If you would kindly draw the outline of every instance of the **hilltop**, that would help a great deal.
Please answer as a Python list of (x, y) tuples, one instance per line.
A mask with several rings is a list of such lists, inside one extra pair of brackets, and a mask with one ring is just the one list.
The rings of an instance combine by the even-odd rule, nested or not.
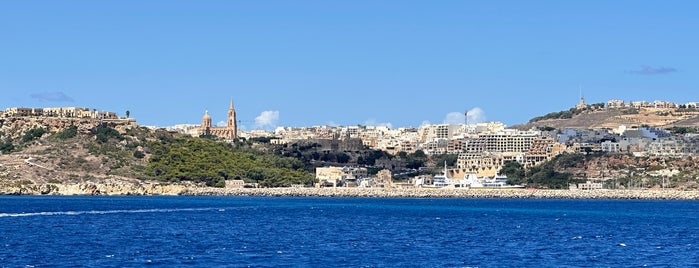
[(536, 128), (544, 128), (548, 127), (558, 129), (572, 128), (583, 129), (615, 129), (621, 126), (632, 127), (638, 127), (643, 126), (663, 128), (680, 127), (699, 127), (699, 109), (693, 108), (600, 108), (591, 107), (584, 109), (571, 108), (570, 110), (552, 113), (531, 119), (528, 123), (511, 127), (522, 130)]

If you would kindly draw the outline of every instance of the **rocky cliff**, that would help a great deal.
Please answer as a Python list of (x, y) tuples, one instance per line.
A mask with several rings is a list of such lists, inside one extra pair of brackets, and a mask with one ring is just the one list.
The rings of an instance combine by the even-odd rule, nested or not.
[(140, 182), (107, 181), (96, 183), (89, 182), (83, 183), (4, 183), (0, 184), (0, 195), (180, 195), (192, 189), (198, 188), (194, 185), (180, 184), (161, 184), (154, 182)]

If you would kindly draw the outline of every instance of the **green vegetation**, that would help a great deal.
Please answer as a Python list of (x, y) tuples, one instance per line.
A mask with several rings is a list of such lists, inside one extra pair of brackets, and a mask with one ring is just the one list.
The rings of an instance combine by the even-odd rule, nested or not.
[(441, 154), (443, 155), (438, 155), (433, 157), (433, 160), (435, 164), (439, 167), (441, 167), (445, 162), (446, 160), (447, 166), (448, 166), (452, 167), (456, 165), (458, 158), (458, 154)]
[(678, 127), (677, 126), (667, 129), (669, 131), (673, 134), (678, 135), (682, 135), (690, 133), (696, 133), (698, 132), (697, 128), (693, 127)]
[(100, 124), (92, 130), (92, 133), (96, 136), (96, 140), (100, 143), (105, 143), (111, 138), (113, 138), (119, 140), (123, 140), (123, 136), (116, 130), (115, 129), (110, 127), (105, 124)]
[(427, 155), (421, 150), (416, 150), (416, 151), (410, 154), (408, 154), (408, 156), (406, 160), (406, 168), (415, 169), (425, 166), (425, 163), (429, 160)]
[(152, 155), (146, 169), (152, 176), (160, 180), (173, 182), (184, 181), (190, 181), (198, 183), (204, 183), (208, 186), (222, 187), (227, 179), (242, 179), (248, 182), (255, 182), (264, 187), (271, 187), (290, 186), (294, 184), (312, 185), (315, 176), (303, 170), (304, 163), (296, 159), (285, 157), (280, 157), (246, 148), (236, 148), (227, 143), (206, 139), (184, 138), (171, 138), (158, 141), (151, 144)]
[(641, 113), (639, 112), (641, 111), (637, 108), (629, 108), (624, 110), (623, 109), (622, 114), (628, 115), (637, 114)]
[(8, 153), (14, 150), (15, 148), (14, 144), (9, 140), (5, 140), (7, 141), (0, 142), (0, 153)]
[(138, 158), (136, 159), (141, 159), (145, 157), (145, 153), (144, 152), (139, 150), (135, 150), (133, 153), (133, 157)]
[(384, 158), (387, 159), (391, 159), (394, 157), (393, 156), (384, 151), (380, 150), (370, 150), (365, 153), (357, 158), (357, 164), (360, 165), (364, 165), (373, 166), (376, 164), (376, 160)]
[(42, 128), (34, 128), (29, 130), (22, 136), (22, 137), (21, 141), (24, 143), (32, 141), (38, 138), (39, 138), (46, 133), (46, 130)]
[(535, 117), (530, 120), (529, 123), (532, 123), (545, 120), (558, 119), (569, 119), (576, 115), (577, 115), (583, 112), (585, 110), (580, 109), (572, 108), (566, 111), (555, 112), (549, 113), (543, 116)]
[(507, 163), (500, 172), (508, 177), (509, 183), (514, 184), (525, 184), (531, 187), (555, 189), (566, 189), (569, 184), (581, 182), (572, 178), (572, 174), (556, 171), (566, 168), (574, 167), (582, 163), (586, 156), (581, 154), (569, 154), (565, 153), (555, 157), (555, 158), (540, 165), (526, 169), (518, 163), (514, 162)]
[(55, 134), (54, 135), (53, 137), (60, 140), (64, 140), (76, 137), (78, 128), (75, 126), (71, 126), (67, 128), (62, 130)]
[(524, 167), (519, 163), (515, 161), (513, 161), (505, 164), (501, 170), (500, 169), (500, 174), (502, 175), (506, 175), (508, 178), (508, 183), (511, 184), (519, 184), (523, 182), (526, 176)]

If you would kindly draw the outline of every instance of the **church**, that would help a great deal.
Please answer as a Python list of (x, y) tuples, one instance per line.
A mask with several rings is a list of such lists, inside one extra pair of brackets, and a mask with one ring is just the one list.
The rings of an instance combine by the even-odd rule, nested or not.
[(224, 139), (231, 140), (238, 138), (236, 120), (236, 114), (233, 103), (233, 100), (230, 100), (230, 106), (228, 111), (227, 126), (213, 126), (211, 117), (208, 113), (208, 109), (205, 113), (202, 119), (202, 123), (198, 130), (198, 135), (211, 135), (219, 137)]

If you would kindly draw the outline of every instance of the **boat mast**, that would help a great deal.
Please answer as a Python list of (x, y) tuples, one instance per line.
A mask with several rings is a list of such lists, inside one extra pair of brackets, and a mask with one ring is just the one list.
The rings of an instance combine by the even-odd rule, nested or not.
[(447, 173), (447, 162), (445, 159), (444, 164), (444, 177), (447, 178), (448, 178)]

